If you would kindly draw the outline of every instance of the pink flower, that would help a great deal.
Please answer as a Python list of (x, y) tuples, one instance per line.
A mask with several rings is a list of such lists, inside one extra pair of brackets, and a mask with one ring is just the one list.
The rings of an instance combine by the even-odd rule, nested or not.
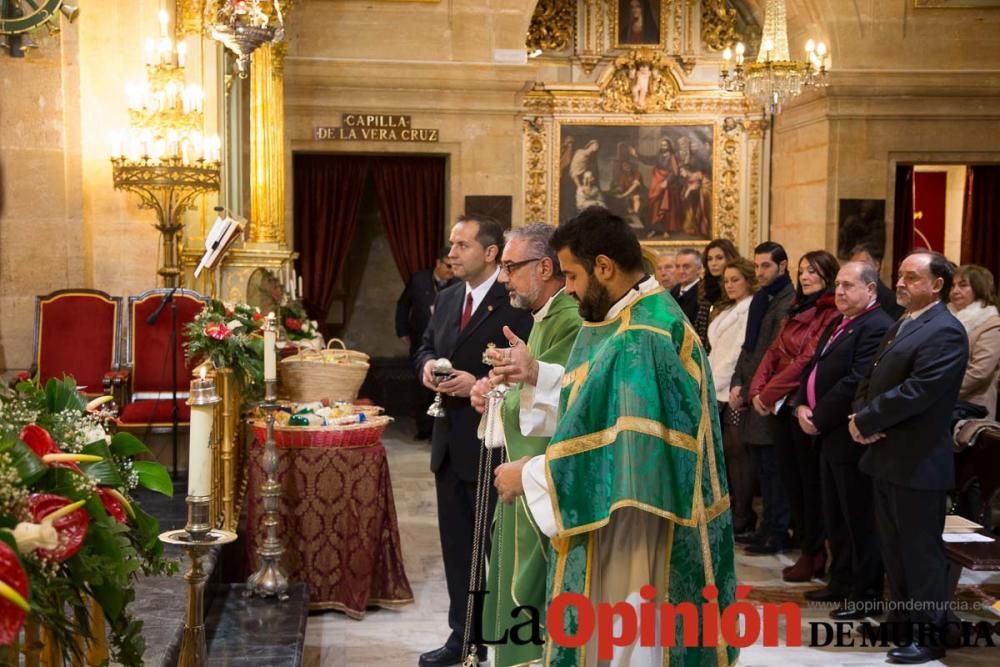
[(230, 329), (225, 324), (219, 323), (214, 323), (204, 327), (204, 334), (209, 337), (221, 341), (228, 337), (231, 333)]

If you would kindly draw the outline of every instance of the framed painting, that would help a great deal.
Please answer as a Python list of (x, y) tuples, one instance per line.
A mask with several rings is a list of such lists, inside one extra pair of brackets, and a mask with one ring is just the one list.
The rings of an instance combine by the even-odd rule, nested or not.
[(885, 207), (885, 199), (841, 199), (839, 202), (837, 255), (840, 259), (850, 258), (851, 250), (860, 243), (868, 243), (884, 249), (886, 238)]
[(617, 0), (617, 4), (613, 6), (613, 34), (615, 38), (615, 48), (658, 47), (665, 48), (665, 26), (661, 11), (662, 0)]
[(711, 240), (715, 235), (717, 210), (715, 176), (718, 172), (716, 161), (717, 123), (664, 124), (608, 123), (566, 121), (559, 124), (558, 136), (560, 147), (553, 170), (558, 176), (555, 209), (559, 221), (568, 220), (589, 206), (601, 205), (627, 220), (643, 243), (668, 246), (697, 245)]

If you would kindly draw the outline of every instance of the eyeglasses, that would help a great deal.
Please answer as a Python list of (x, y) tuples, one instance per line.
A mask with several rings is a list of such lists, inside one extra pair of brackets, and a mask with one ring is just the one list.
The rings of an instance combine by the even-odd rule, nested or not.
[(537, 262), (545, 258), (542, 257), (537, 257), (514, 262), (501, 262), (500, 269), (510, 275), (518, 268), (533, 262)]

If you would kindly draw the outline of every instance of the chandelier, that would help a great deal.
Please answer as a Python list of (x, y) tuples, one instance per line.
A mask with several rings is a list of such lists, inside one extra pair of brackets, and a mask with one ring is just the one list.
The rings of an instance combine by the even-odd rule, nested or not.
[(162, 234), (163, 265), (158, 271), (167, 287), (178, 287), (180, 278), (177, 242), (182, 225), (180, 216), (190, 208), (196, 195), (218, 190), (220, 186), (221, 142), (217, 136), (206, 137), (202, 134), (204, 94), (200, 87), (185, 82), (186, 43), (175, 43), (168, 37), (169, 18), (166, 11), (159, 12), (160, 38), (146, 40), (145, 49), (147, 81), (126, 86), (130, 128), (113, 133), (111, 156), (114, 188), (140, 195), (140, 208), (153, 210), (157, 217), (156, 229)]
[[(788, 44), (785, 0), (766, 0), (762, 40), (756, 61), (744, 62), (745, 46), (741, 41), (733, 47), (724, 49), (720, 83), (725, 91), (739, 92), (756, 101), (771, 114), (779, 113), (783, 104), (801, 93), (804, 87), (825, 87), (830, 55), (824, 42), (809, 39), (805, 45), (806, 57), (802, 62), (790, 59)], [(730, 71), (730, 64), (734, 60), (734, 68)]]
[(278, 0), (226, 0), (217, 12), (211, 28), (212, 38), (220, 42), (237, 56), (236, 65), (241, 78), (246, 78), (252, 52), (264, 44), (284, 40), (284, 30), (283, 17)]

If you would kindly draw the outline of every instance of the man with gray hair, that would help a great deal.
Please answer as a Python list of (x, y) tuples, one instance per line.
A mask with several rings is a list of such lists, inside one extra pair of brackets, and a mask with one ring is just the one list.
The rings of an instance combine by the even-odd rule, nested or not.
[(700, 252), (693, 248), (682, 248), (677, 252), (676, 265), (676, 272), (677, 284), (671, 289), (671, 294), (677, 301), (690, 323), (694, 323), (697, 315), (699, 303), (697, 286), (701, 279), (702, 260)]
[(833, 320), (821, 336), (813, 359), (804, 374), (806, 381), (800, 384), (795, 415), (803, 432), (816, 438), (819, 448), (823, 514), (832, 553), (829, 582), (825, 588), (805, 593), (808, 600), (823, 602), (849, 602), (831, 611), (831, 617), (840, 621), (860, 619), (873, 612), (883, 588), (883, 576), (874, 518), (871, 478), (860, 471), (858, 464), (865, 448), (853, 441), (848, 427), (854, 396), (893, 320), (879, 305), (877, 287), (879, 279), (877, 270), (868, 263), (855, 261), (843, 264), (836, 278), (834, 296), (841, 317)]
[[(526, 346), (508, 327), (504, 330), (512, 347), (488, 352), (498, 371), (508, 370), (513, 356), (524, 359), (529, 352), (533, 361), (520, 372), (510, 372), (501, 378), (493, 373), (492, 380), (514, 384), (506, 394), (501, 410), (507, 461), (543, 454), (550, 438), (539, 435), (541, 426), (554, 418), (558, 408), (559, 380), (581, 325), (577, 302), (563, 291), (564, 279), (557, 257), (550, 244), (554, 228), (538, 222), (508, 231), (498, 280), (507, 288), (512, 306), (533, 312), (534, 324)], [(544, 610), (548, 540), (535, 528), (523, 496), (512, 505), (497, 504), (482, 621), (485, 636), (493, 638), (508, 637), (511, 628), (524, 621), (514, 610), (521, 604)], [(494, 664), (500, 667), (525, 664), (542, 659), (542, 645), (503, 643), (495, 646)], [(485, 406), (484, 395), (492, 389), (491, 378), (483, 378), (474, 386), (471, 397), (474, 406), (482, 413)], [(537, 391), (540, 365), (557, 367), (555, 387), (544, 387), (542, 392)]]
[(663, 289), (669, 291), (673, 289), (676, 284), (676, 253), (669, 251), (662, 251), (657, 254), (655, 277)]

